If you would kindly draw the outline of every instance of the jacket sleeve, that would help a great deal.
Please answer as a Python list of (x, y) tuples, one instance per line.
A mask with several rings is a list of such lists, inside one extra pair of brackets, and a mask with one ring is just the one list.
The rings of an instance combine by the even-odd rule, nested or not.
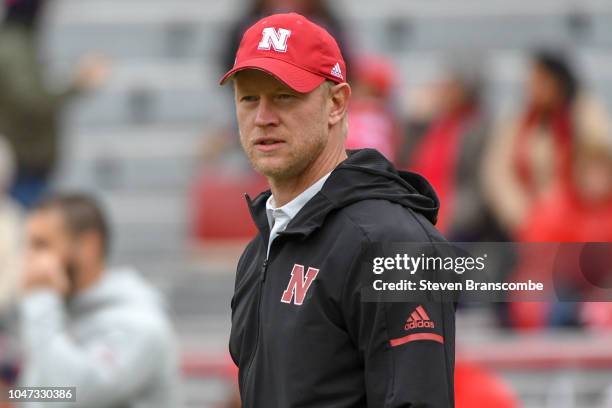
[[(364, 367), (368, 408), (443, 408), (454, 407), (454, 304), (439, 302), (387, 302), (380, 298), (378, 302), (365, 302), (362, 295), (362, 288), (373, 280), (367, 276), (368, 271), (358, 265), (353, 265), (344, 288), (343, 307), (349, 333), (359, 351)], [(365, 261), (361, 256), (360, 263)]]
[[(20, 380), (20, 386), (40, 387), (61, 386), (76, 387), (76, 403), (70, 403), (66, 406), (91, 408), (116, 405), (126, 401), (148, 382), (156, 370), (156, 359), (151, 357), (159, 354), (158, 348), (151, 338), (151, 330), (141, 324), (130, 327), (123, 325), (109, 325), (109, 330), (101, 330), (95, 343), (81, 345), (76, 343), (68, 333), (65, 320), (63, 301), (57, 294), (46, 290), (41, 290), (26, 296), (21, 305), (21, 330), (24, 359), (23, 370)], [(59, 408), (64, 406), (59, 403), (54, 403)]]

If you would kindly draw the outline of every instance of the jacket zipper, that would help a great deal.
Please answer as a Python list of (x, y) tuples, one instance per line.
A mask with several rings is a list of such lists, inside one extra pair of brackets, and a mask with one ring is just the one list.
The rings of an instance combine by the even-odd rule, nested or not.
[(260, 275), (262, 276), (260, 278), (261, 282), (265, 282), (266, 275), (268, 263), (268, 259), (265, 259), (262, 266)]
[[(244, 382), (245, 382), (244, 386), (247, 387), (244, 400), (248, 402), (248, 389), (249, 380), (253, 363), (258, 352), (260, 342), (261, 322), (261, 305), (263, 297), (264, 286), (268, 264), (268, 259), (265, 259), (262, 265), (260, 273), (260, 287), (258, 303), (257, 318), (257, 333), (255, 341), (256, 342), (255, 349), (247, 367), (247, 371)], [(247, 407), (246, 402), (244, 407)]]

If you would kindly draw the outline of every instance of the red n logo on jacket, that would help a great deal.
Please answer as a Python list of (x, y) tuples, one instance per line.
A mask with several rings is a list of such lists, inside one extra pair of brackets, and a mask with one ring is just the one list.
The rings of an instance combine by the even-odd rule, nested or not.
[(319, 270), (311, 267), (309, 267), (306, 273), (306, 277), (304, 277), (304, 265), (295, 264), (291, 273), (291, 278), (287, 287), (283, 293), (281, 300), (284, 303), (293, 303), (296, 305), (302, 305), (303, 301), (310, 286), (318, 274)]

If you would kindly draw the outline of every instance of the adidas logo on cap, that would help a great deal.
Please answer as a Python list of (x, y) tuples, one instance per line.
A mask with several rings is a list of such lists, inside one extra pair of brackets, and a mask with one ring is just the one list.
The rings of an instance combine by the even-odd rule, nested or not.
[(342, 73), (341, 68), (339, 63), (336, 63), (332, 69), (331, 72), (332, 75), (343, 80), (344, 79)]
[(425, 310), (422, 306), (418, 306), (411, 314), (407, 320), (404, 329), (406, 330), (410, 330), (418, 328), (434, 328), (435, 326), (433, 320), (432, 322)]

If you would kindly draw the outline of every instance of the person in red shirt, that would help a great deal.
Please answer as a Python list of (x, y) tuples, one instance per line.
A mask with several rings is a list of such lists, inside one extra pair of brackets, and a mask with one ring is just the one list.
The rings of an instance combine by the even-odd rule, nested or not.
[[(579, 145), (572, 163), (571, 179), (561, 179), (550, 192), (535, 203), (530, 209), (524, 223), (517, 232), (516, 239), (521, 242), (556, 242), (569, 243), (592, 242), (612, 242), (612, 138), (608, 136), (608, 140), (593, 141)], [(544, 327), (548, 325), (559, 326), (579, 326), (612, 327), (612, 310), (604, 303), (600, 304), (561, 302), (544, 303), (540, 302), (518, 302), (510, 305), (510, 316), (513, 326), (522, 329), (531, 329)], [(561, 278), (559, 288), (567, 295), (580, 297), (594, 288), (589, 285), (585, 286), (583, 277), (573, 273), (577, 271), (577, 266), (568, 268), (569, 273)], [(566, 264), (573, 263), (580, 254), (580, 248), (567, 246), (560, 249), (560, 255), (566, 258)], [(516, 273), (538, 269), (522, 264)]]
[(437, 227), (452, 240), (472, 241), (486, 240), (488, 226), (492, 224), (485, 215), (486, 211), (479, 183), (480, 163), (488, 131), (486, 115), (481, 103), (483, 81), (479, 68), (472, 63), (463, 60), (453, 62), (447, 69), (448, 73), (439, 86), (439, 111), (430, 126), (411, 155), (409, 166), (411, 170), (423, 175), (433, 186), (441, 202)]
[(552, 191), (532, 206), (527, 218), (517, 235), (518, 241), (537, 242), (612, 242), (612, 143), (608, 141), (583, 145), (579, 147), (574, 161), (572, 178), (568, 180), (560, 180)]
[(352, 100), (349, 110), (351, 121), (345, 145), (346, 149), (374, 148), (397, 165), (401, 146), (403, 132), (396, 112), (392, 109), (393, 91), (397, 81), (395, 70), (391, 63), (382, 57), (372, 56), (362, 56), (356, 59), (354, 78), (352, 85)]

